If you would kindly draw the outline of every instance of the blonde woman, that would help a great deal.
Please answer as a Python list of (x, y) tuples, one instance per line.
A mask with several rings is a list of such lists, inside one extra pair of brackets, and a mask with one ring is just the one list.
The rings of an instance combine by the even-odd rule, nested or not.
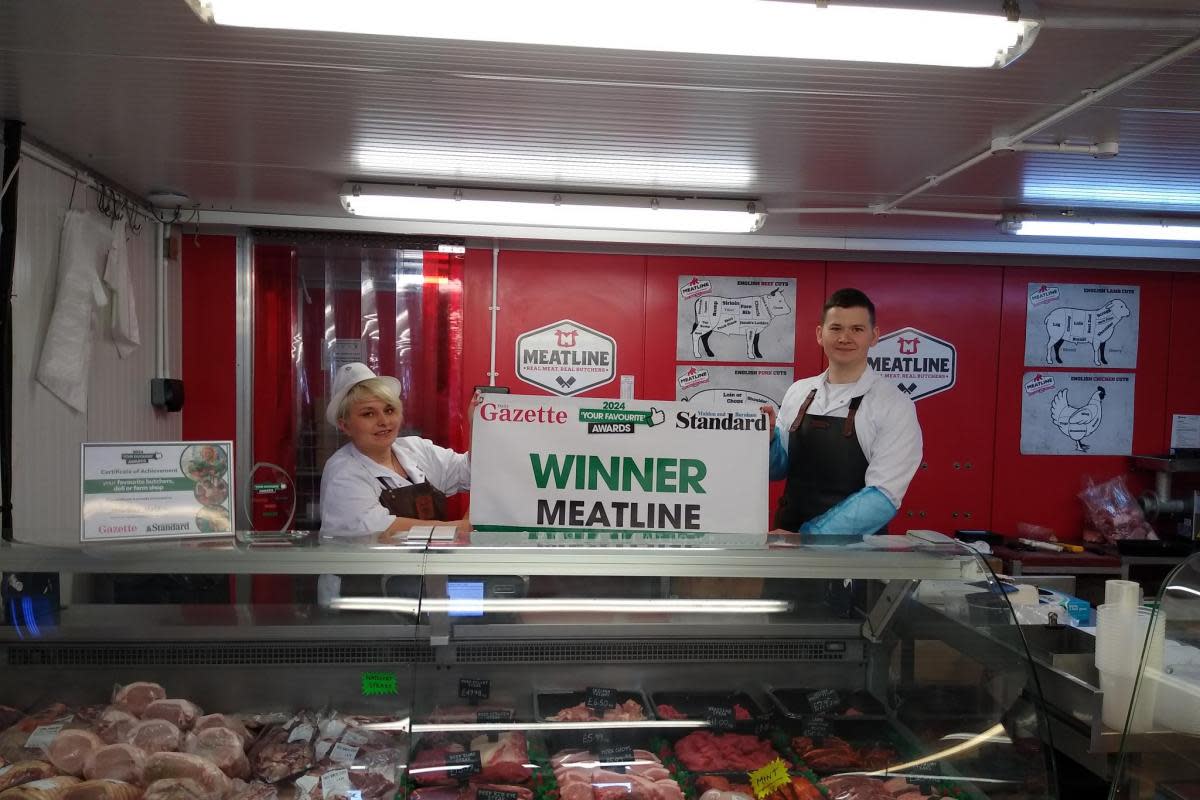
[[(397, 378), (377, 376), (363, 363), (343, 364), (335, 373), (331, 397), (325, 418), (351, 440), (329, 458), (323, 470), (320, 492), (321, 530), (326, 535), (376, 533), (391, 534), (407, 530), (415, 525), (446, 524), (445, 497), (470, 489), (470, 455), (440, 447), (421, 437), (397, 437), (404, 418)], [(468, 420), (481, 398), (474, 397), (468, 410)], [(448, 524), (466, 524), (464, 520)]]

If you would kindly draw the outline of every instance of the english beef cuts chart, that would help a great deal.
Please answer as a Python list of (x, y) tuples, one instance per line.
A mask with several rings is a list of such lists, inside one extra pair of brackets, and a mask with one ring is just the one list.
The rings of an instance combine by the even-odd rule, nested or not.
[(1070, 367), (1134, 369), (1137, 364), (1140, 286), (1031, 283), (1028, 286), (1025, 355), (1025, 365), (1031, 367)]
[(677, 328), (677, 361), (790, 362), (794, 360), (796, 285), (795, 279), (719, 277), (684, 275), (679, 277)]

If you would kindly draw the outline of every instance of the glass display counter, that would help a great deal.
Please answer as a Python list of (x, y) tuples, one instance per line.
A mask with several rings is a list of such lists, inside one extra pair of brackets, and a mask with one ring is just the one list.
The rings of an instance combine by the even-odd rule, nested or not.
[[(0, 544), (0, 565), (20, 581), (58, 573), (68, 602), (37, 602), (12, 591), (0, 643), (0, 704), (10, 707), (0, 758), (32, 757), (66, 730), (107, 731), (98, 719), (126, 707), (131, 685), (194, 705), (208, 727), (243, 726), (246, 758), (218, 759), (202, 745), (196, 719), (172, 720), (182, 729), (177, 749), (217, 761), (230, 785), (213, 780), (223, 797), (256, 792), (306, 800), (387, 800), (396, 795), (428, 800), (706, 800), (903, 797), (1038, 798), (1055, 796), (1054, 763), (1039, 680), (1023, 638), (985, 560), (957, 544), (891, 536), (877, 545), (807, 546), (781, 537), (752, 547), (710, 539), (701, 546), (489, 546), (483, 543), (401, 545), (276, 534), (194, 542), (112, 544), (64, 549)], [(93, 602), (89, 587), (96, 575), (219, 574), (232, 575), (240, 601), (223, 604), (117, 604)], [(247, 576), (291, 576), (290, 603), (248, 603)], [(158, 766), (140, 779), (177, 777), (168, 757), (150, 755)], [(341, 576), (336, 594), (315, 592), (319, 575)]]

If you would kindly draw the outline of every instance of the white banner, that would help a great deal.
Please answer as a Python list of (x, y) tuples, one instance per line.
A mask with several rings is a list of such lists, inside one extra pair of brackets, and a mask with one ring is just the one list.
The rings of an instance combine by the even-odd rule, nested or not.
[(626, 401), (488, 395), (473, 419), (470, 523), (478, 531), (619, 531), (765, 534), (768, 528), (767, 454), (769, 439), (765, 416), (756, 410), (704, 409), (680, 402)]
[(231, 461), (232, 443), (210, 442), (86, 443), (82, 445), (81, 466), (81, 542), (141, 538), (166, 538), (188, 536), (229, 535), (233, 528), (234, 493)]

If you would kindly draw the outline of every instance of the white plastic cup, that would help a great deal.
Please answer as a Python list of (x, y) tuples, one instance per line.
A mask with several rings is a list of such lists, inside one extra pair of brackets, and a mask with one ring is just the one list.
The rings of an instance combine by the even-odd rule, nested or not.
[(1142, 600), (1141, 586), (1137, 582), (1113, 579), (1105, 581), (1105, 604), (1132, 608), (1139, 606)]
[[(1135, 676), (1141, 668), (1143, 651), (1147, 652), (1144, 666), (1158, 668), (1162, 667), (1165, 635), (1165, 617), (1147, 608), (1129, 608), (1104, 604), (1097, 611), (1096, 646), (1095, 664), (1098, 670), (1121, 676)], [(1152, 617), (1154, 621), (1154, 633), (1147, 642), (1147, 635)]]
[[(1100, 687), (1103, 694), (1102, 701), (1102, 721), (1108, 728), (1118, 731), (1124, 731), (1137, 682), (1136, 676), (1124, 676), (1114, 675), (1100, 671)], [(1138, 690), (1138, 694), (1132, 717), (1129, 721), (1129, 733), (1144, 733), (1152, 729), (1155, 712), (1157, 683), (1151, 680), (1143, 680)]]

